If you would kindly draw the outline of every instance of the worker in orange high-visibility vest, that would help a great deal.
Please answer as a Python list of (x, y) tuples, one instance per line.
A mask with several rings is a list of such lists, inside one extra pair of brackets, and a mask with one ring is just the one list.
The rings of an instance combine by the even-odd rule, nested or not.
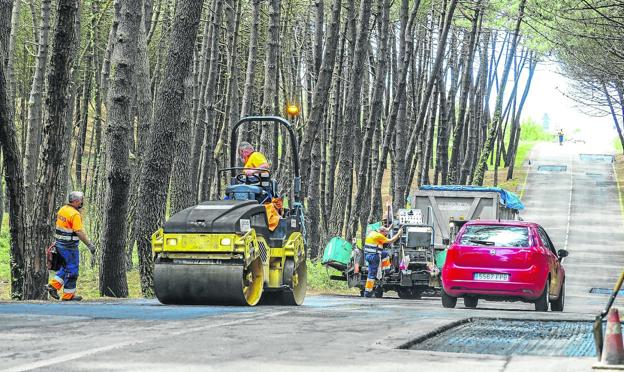
[(387, 227), (381, 226), (375, 230), (371, 230), (366, 237), (364, 247), (365, 259), (368, 264), (368, 273), (364, 293), (364, 297), (372, 297), (376, 278), (378, 277), (378, 272), (380, 263), (383, 270), (384, 267), (384, 259), (388, 260), (388, 252), (383, 249), (384, 244), (390, 244), (399, 239), (403, 232), (402, 226), (397, 233), (392, 238), (388, 238), (389, 230)]
[[(57, 217), (55, 229), (55, 245), (59, 253), (63, 257), (64, 262), (60, 270), (57, 271), (55, 277), (50, 280), (47, 286), (47, 290), (50, 296), (58, 300), (67, 301), (79, 301), (83, 298), (76, 294), (76, 284), (79, 273), (79, 253), (78, 249), (80, 240), (84, 243), (93, 255), (95, 252), (95, 246), (88, 238), (83, 229), (82, 217), (79, 211), (83, 207), (84, 197), (83, 192), (73, 191), (68, 195), (68, 204), (64, 205), (57, 213)], [(62, 296), (59, 296), (59, 290), (63, 289)]]

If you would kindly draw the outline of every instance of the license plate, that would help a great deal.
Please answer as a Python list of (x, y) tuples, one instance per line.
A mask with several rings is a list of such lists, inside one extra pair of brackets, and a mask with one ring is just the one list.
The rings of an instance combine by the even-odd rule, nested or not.
[(509, 279), (509, 274), (487, 273), (475, 273), (474, 276), (474, 280), (487, 281), (508, 281)]

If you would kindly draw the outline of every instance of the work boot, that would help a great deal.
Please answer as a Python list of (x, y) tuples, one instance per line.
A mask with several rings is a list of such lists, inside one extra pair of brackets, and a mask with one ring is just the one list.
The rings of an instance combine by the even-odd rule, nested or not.
[(68, 299), (64, 298), (62, 298), (62, 301), (81, 301), (82, 299), (82, 297), (78, 295), (74, 295), (74, 296)]
[(60, 298), (57, 289), (52, 286), (49, 283), (47, 286), (46, 284), (46, 289), (49, 295), (53, 298), (57, 300), (61, 299)]

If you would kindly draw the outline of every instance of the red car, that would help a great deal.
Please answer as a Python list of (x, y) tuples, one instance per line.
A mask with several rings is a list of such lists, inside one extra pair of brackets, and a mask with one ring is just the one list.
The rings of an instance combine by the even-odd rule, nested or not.
[(442, 303), (445, 308), (455, 308), (458, 297), (463, 297), (465, 306), (469, 308), (476, 308), (479, 299), (502, 301), (521, 301), (535, 303), (535, 311), (548, 311), (549, 305), (552, 311), (563, 311), (565, 298), (565, 271), (561, 261), (568, 255), (568, 251), (562, 249), (557, 252), (546, 231), (537, 223), (517, 221), (483, 221), (477, 220), (466, 223), (459, 232), (454, 243), (448, 250), (442, 273)]

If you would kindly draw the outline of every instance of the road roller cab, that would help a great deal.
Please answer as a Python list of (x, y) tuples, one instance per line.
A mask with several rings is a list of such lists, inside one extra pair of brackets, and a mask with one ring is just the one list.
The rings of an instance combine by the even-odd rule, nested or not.
[[(205, 201), (172, 215), (152, 237), (152, 246), (155, 257), (154, 280), (154, 292), (160, 302), (167, 304), (212, 304), (255, 305), (261, 301), (268, 304), (301, 305), (305, 297), (307, 281), (304, 212), (300, 197), (301, 184), (296, 136), (289, 122), (279, 117), (249, 117), (241, 119), (232, 129), (231, 167), (219, 171), (231, 173), (230, 183), (225, 190), (224, 200)], [(257, 175), (249, 176), (244, 174), (241, 167), (235, 167), (236, 156), (237, 130), (241, 125), (252, 122), (273, 122), (287, 129), (292, 147), (293, 171), (292, 197), (287, 208), (282, 207), (277, 182), (273, 180), (269, 170), (259, 169)], [(269, 213), (271, 207), (278, 211), (278, 215)], [(279, 208), (275, 207), (276, 200), (280, 203)]]

